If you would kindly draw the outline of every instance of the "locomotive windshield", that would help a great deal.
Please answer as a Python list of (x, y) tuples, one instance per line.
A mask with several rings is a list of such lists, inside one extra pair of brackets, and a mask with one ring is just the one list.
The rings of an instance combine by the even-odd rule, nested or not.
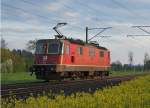
[(49, 43), (48, 48), (48, 53), (50, 54), (54, 54), (59, 53), (59, 44), (57, 43)]
[(52, 41), (38, 41), (36, 44), (36, 53), (39, 54), (57, 54), (61, 53), (61, 46), (62, 46), (60, 42), (51, 40)]
[(40, 54), (44, 54), (46, 51), (46, 47), (45, 43), (41, 42), (38, 42), (36, 45), (36, 53)]

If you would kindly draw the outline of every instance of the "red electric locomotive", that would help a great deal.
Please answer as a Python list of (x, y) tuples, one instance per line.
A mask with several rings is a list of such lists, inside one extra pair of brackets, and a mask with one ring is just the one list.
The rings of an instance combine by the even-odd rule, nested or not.
[(56, 39), (44, 39), (38, 40), (36, 44), (35, 59), (35, 63), (32, 67), (32, 72), (35, 72), (37, 79), (52, 80), (58, 80), (64, 78), (76, 78), (76, 77), (81, 78), (85, 78), (92, 77), (90, 78), (97, 77), (107, 76), (109, 75), (110, 61), (110, 54), (109, 50), (96, 44), (90, 43), (86, 43), (80, 40), (76, 40), (64, 38), (65, 39), (60, 39), (54, 38)]

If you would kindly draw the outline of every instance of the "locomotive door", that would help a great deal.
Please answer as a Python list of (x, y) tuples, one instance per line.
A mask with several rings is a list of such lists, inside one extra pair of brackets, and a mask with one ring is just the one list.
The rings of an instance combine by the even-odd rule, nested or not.
[(75, 58), (72, 54), (71, 59), (71, 63), (74, 63), (75, 59)]
[(65, 49), (65, 53), (66, 55), (65, 59), (65, 63), (70, 64), (70, 63), (74, 63), (75, 59), (74, 57), (74, 53), (72, 51), (70, 47), (72, 46), (70, 44), (66, 44)]
[(75, 50), (76, 52), (75, 48), (76, 50), (75, 46), (71, 46), (70, 53), (70, 60), (71, 64), (74, 64), (75, 62)]
[(67, 44), (65, 48), (66, 55), (65, 60), (65, 62), (71, 64), (69, 63), (74, 64), (75, 62), (75, 51), (73, 47), (74, 46), (72, 46), (69, 44)]

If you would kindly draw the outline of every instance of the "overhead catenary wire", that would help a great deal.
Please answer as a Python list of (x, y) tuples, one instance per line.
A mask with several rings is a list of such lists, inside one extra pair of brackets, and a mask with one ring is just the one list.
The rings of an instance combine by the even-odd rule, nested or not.
[[(91, 29), (88, 28), (87, 30), (100, 29), (102, 30), (95, 35), (89, 39), (86, 40), (89, 41), (96, 37), (100, 37), (102, 36), (97, 36), (102, 33), (108, 29), (113, 28), (111, 27), (108, 27), (104, 28), (89, 28)], [(103, 35), (103, 37), (104, 37), (104, 36)]]
[(150, 27), (150, 26), (132, 26), (132, 28), (137, 28), (144, 32), (145, 33), (147, 34), (142, 34), (138, 35), (140, 34), (136, 35), (127, 35), (127, 37), (140, 36), (140, 37), (144, 36), (142, 37), (146, 36), (150, 37), (150, 31), (149, 31), (143, 28), (148, 27)]
[(150, 26), (132, 26), (133, 28), (137, 28), (148, 34), (150, 34), (150, 31), (145, 30), (144, 28), (148, 28), (149, 27), (150, 29)]

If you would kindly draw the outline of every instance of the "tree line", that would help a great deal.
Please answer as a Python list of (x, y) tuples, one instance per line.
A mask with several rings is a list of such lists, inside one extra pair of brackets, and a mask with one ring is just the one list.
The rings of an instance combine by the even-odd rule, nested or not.
[(8, 72), (6, 73), (15, 72), (24, 72), (28, 71), (29, 67), (32, 65), (34, 60), (33, 59), (33, 54), (31, 52), (25, 51), (27, 50), (13, 49), (11, 52), (9, 49), (1, 48), (1, 72)]
[(114, 71), (150, 71), (150, 57), (148, 53), (145, 53), (144, 56), (143, 65), (139, 64), (140, 65), (134, 65), (133, 63), (134, 59), (134, 55), (133, 52), (130, 51), (128, 54), (128, 58), (129, 62), (128, 64), (122, 64), (119, 60), (112, 63), (111, 66), (111, 70)]
[(7, 47), (8, 43), (2, 38), (1, 39), (1, 49), (0, 47), (1, 53), (1, 72), (8, 72), (6, 73), (15, 72), (24, 72), (28, 71), (29, 67), (33, 64), (34, 60), (33, 59), (33, 55), (30, 51), (18, 49), (9, 50)]

